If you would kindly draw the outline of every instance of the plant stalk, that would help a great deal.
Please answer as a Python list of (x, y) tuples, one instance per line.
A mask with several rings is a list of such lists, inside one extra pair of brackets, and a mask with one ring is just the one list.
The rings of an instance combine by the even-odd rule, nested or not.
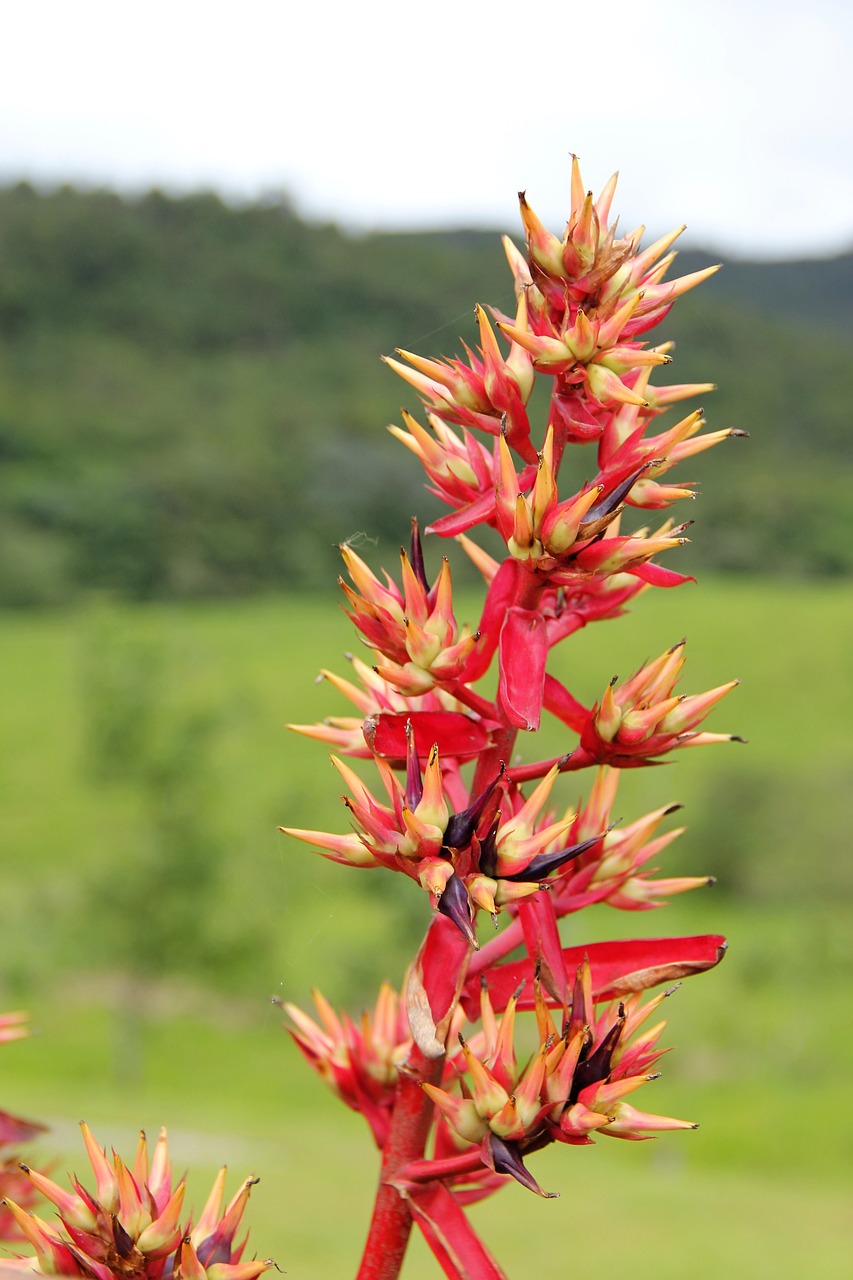
[(374, 1210), (359, 1270), (356, 1280), (396, 1280), (402, 1266), (412, 1226), (412, 1217), (407, 1203), (394, 1184), (408, 1164), (423, 1157), (431, 1122), (433, 1104), (421, 1087), (422, 1082), (440, 1084), (445, 1058), (429, 1059), (415, 1045), (399, 1080), (389, 1133), (384, 1149)]

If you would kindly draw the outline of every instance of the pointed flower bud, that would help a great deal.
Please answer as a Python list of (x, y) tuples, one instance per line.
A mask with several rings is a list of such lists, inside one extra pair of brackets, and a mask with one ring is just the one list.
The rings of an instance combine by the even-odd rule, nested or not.
[(449, 563), (444, 559), (436, 584), (430, 589), (414, 569), (406, 551), (401, 549), (402, 591), (389, 578), (387, 586), (379, 581), (352, 548), (343, 545), (341, 552), (355, 589), (341, 583), (349, 605), (348, 615), (359, 629), (367, 643), (387, 660), (377, 665), (379, 675), (405, 695), (417, 695), (430, 691), (437, 682), (453, 679), (462, 672), (477, 643), (478, 637), (468, 626), (458, 629), (453, 610)]
[(601, 1127), (600, 1132), (608, 1136), (632, 1140), (638, 1140), (656, 1132), (699, 1128), (696, 1123), (647, 1113), (638, 1110), (625, 1101), (618, 1101), (610, 1110), (607, 1124)]
[[(673, 694), (684, 660), (684, 641), (681, 641), (622, 684), (611, 682), (599, 703), (594, 706), (581, 732), (581, 745), (571, 767), (582, 767), (581, 762), (615, 763), (624, 767), (627, 763), (648, 760), (674, 748), (695, 744), (697, 738), (707, 737), (696, 733), (696, 728), (716, 703), (736, 686), (736, 680), (700, 695), (686, 696)], [(733, 740), (732, 735), (721, 735), (718, 740)]]
[(335, 1012), (319, 991), (312, 994), (321, 1019), (316, 1022), (292, 1003), (282, 1005), (290, 1024), (287, 1029), (308, 1063), (333, 1092), (350, 1108), (360, 1112), (370, 1126), (377, 1145), (384, 1146), (400, 1067), (406, 1059), (412, 1044), (411, 1034), (400, 995), (387, 983), (383, 983), (373, 1010), (365, 1012), (357, 1023)]
[(114, 1280), (160, 1280), (166, 1274), (185, 1280), (254, 1280), (274, 1263), (239, 1263), (243, 1245), (232, 1246), (254, 1178), (248, 1180), (220, 1219), (222, 1172), (191, 1242), (189, 1222), (181, 1218), (185, 1187), (183, 1180), (172, 1191), (165, 1132), (161, 1133), (149, 1174), (145, 1134), (141, 1134), (132, 1173), (115, 1152), (110, 1162), (85, 1125), (81, 1126), (98, 1193), (92, 1195), (76, 1182), (74, 1193), (65, 1192), (57, 1184), (22, 1165), (27, 1176), (58, 1209), (58, 1226), (48, 1225), (16, 1205), (10, 1207), (21, 1230), (35, 1248), (41, 1269), (48, 1274)]

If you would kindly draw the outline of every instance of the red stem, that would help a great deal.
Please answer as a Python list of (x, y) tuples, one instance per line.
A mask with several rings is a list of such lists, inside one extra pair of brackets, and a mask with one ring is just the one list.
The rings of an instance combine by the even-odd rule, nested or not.
[(507, 770), (508, 778), (517, 784), (539, 779), (543, 777), (556, 765), (561, 765), (561, 772), (569, 771), (567, 767), (572, 753), (566, 755), (515, 766)]
[(476, 693), (468, 686), (459, 681), (447, 682), (445, 687), (450, 694), (469, 708), (486, 719), (494, 720), (498, 714), (495, 703), (489, 701)]
[(412, 1162), (405, 1170), (407, 1180), (429, 1182), (437, 1179), (444, 1180), (469, 1174), (482, 1173), (484, 1164), (479, 1146), (471, 1150), (452, 1157), (440, 1159), (425, 1159)]
[(492, 782), (499, 771), (501, 764), (508, 764), (511, 759), (518, 731), (515, 727), (507, 726), (494, 733), (492, 746), (478, 757), (474, 775), (470, 789), (471, 796), (477, 796)]
[[(432, 1119), (433, 1104), (420, 1086), (425, 1082), (440, 1084), (445, 1059), (428, 1059), (416, 1045), (400, 1077), (387, 1140), (384, 1148), (377, 1197), (357, 1280), (398, 1280), (413, 1223), (409, 1206), (395, 1184), (403, 1180), (423, 1159)], [(477, 795), (493, 780), (501, 764), (511, 760), (518, 730), (508, 724), (495, 733), (492, 746), (478, 758), (470, 790), (470, 795)], [(509, 928), (471, 960), (488, 957), (487, 962), (507, 953), (517, 943), (520, 926), (514, 920)], [(529, 575), (518, 595), (518, 603), (526, 608), (536, 608), (544, 583)], [(477, 711), (494, 714), (497, 708), (466, 688), (455, 688), (455, 696)]]
[(433, 1104), (421, 1087), (422, 1082), (440, 1083), (445, 1058), (428, 1059), (414, 1046), (405, 1069), (400, 1075), (388, 1138), (384, 1148), (377, 1195), (374, 1210), (357, 1280), (395, 1280), (399, 1275), (412, 1226), (412, 1218), (407, 1203), (393, 1184), (411, 1162), (422, 1159), (431, 1122)]
[(519, 588), (515, 602), (516, 605), (524, 609), (533, 610), (537, 609), (543, 592), (548, 583), (547, 577), (541, 577), (535, 573), (520, 574)]

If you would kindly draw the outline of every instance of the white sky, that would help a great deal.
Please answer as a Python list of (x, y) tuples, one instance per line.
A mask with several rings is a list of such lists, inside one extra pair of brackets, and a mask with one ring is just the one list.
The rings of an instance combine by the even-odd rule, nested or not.
[(686, 242), (761, 256), (817, 255), (853, 247), (853, 11), (850, 0), (493, 0), (361, 0), (245, 0), (227, 5), (208, 0), (25, 0), (3, 7), (4, 66), (0, 80), (0, 181), (77, 182), (137, 191), (155, 183), (175, 192), (204, 187), (242, 198), (285, 189), (303, 214), (358, 228), (479, 225), (516, 229), (519, 188), (544, 220), (559, 231), (566, 218), (570, 151), (580, 155), (585, 182), (597, 192), (614, 168), (622, 173), (617, 203), (624, 230), (643, 220), (653, 233), (687, 222)]

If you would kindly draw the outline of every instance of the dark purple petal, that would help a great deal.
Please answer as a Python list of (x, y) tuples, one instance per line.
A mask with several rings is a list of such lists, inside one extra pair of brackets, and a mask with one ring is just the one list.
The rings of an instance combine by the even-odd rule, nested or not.
[(652, 464), (647, 460), (634, 470), (620, 483), (612, 490), (606, 494), (587, 512), (583, 522), (580, 527), (578, 536), (582, 538), (590, 535), (584, 533), (584, 529), (594, 524), (600, 519), (611, 514), (626, 496), (645, 470)]
[(496, 815), (485, 837), (480, 843), (479, 870), (483, 874), (494, 878), (497, 868), (497, 849), (496, 836), (501, 820), (500, 810)]
[(541, 881), (559, 867), (579, 856), (597, 844), (606, 835), (606, 831), (565, 849), (548, 854), (536, 855), (523, 871), (500, 877), (508, 881), (529, 883)]
[(429, 593), (430, 588), (426, 577), (424, 559), (417, 518), (413, 517), (411, 523), (411, 540), (410, 563), (417, 578), (425, 592)]
[(618, 1044), (625, 1021), (624, 1013), (620, 1013), (620, 1017), (607, 1033), (599, 1046), (576, 1066), (572, 1082), (572, 1101), (576, 1100), (579, 1093), (590, 1084), (604, 1080), (609, 1076), (612, 1058)]
[(474, 930), (471, 907), (467, 889), (463, 881), (454, 873), (450, 877), (437, 904), (438, 911), (452, 921), (474, 949), (480, 949)]
[(463, 848), (470, 843), (487, 804), (495, 789), (504, 777), (505, 766), (502, 762), (500, 770), (494, 779), (468, 807), (451, 816), (445, 831), (444, 844), (451, 849)]
[(491, 1168), (497, 1173), (511, 1176), (523, 1186), (544, 1198), (555, 1198), (558, 1193), (545, 1192), (523, 1164), (516, 1145), (505, 1141), (496, 1134), (490, 1131), (483, 1140), (482, 1148), (484, 1158)]

